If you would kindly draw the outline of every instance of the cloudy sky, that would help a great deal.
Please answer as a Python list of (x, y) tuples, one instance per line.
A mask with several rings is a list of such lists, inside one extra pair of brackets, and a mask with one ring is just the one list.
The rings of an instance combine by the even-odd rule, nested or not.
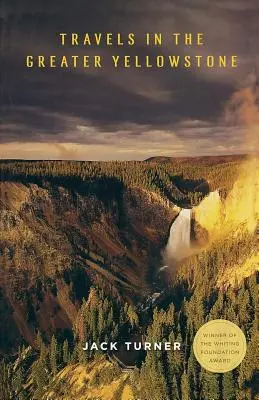
[[(259, 64), (259, 0), (111, 0), (3, 0), (1, 8), (1, 52), (3, 56), (0, 67), (2, 77), (0, 98), (1, 108), (0, 158), (105, 160), (116, 159), (144, 159), (154, 155), (179, 156), (242, 153), (253, 150), (259, 122), (257, 77)], [(238, 55), (238, 68), (214, 69), (136, 69), (113, 69), (108, 62), (102, 69), (26, 69), (24, 62), (26, 55), (101, 55), (107, 60), (112, 54), (148, 56), (181, 54), (216, 55)], [(61, 48), (58, 38), (58, 32), (77, 32), (81, 34), (94, 32), (135, 33), (138, 44), (131, 48), (102, 46), (96, 47)], [(205, 44), (201, 49), (194, 48), (174, 47), (168, 40), (172, 32), (204, 32)], [(162, 47), (145, 48), (141, 39), (146, 32), (162, 32), (166, 38)]]

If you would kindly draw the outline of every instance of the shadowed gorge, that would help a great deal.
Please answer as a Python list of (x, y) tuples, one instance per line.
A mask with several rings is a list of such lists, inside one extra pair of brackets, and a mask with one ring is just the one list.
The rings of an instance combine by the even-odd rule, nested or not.
[[(219, 375), (205, 374), (195, 361), (191, 346), (195, 332), (209, 318), (226, 318), (238, 324), (246, 332), (248, 340), (248, 358), (229, 379), (233, 393), (241, 392), (252, 399), (257, 389), (254, 383), (255, 369), (258, 353), (255, 349), (257, 337), (258, 286), (257, 187), (250, 178), (251, 164), (227, 157), (225, 161), (173, 159), (169, 161), (121, 162), (6, 161), (0, 162), (0, 261), (1, 269), (0, 284), (1, 334), (0, 338), (1, 364), (1, 383), (11, 395), (23, 399), (91, 399), (98, 394), (102, 400), (127, 399), (133, 396), (142, 400), (182, 399), (184, 394), (194, 392), (193, 400), (199, 400), (206, 389), (210, 397), (214, 393), (208, 384), (218, 391), (220, 400), (228, 386)], [(117, 341), (122, 347), (123, 342), (136, 340), (181, 342), (186, 352), (158, 352), (140, 351), (130, 357), (120, 348), (118, 352), (83, 350), (85, 342)], [(244, 187), (247, 199), (248, 186), (251, 190), (250, 200), (254, 210), (240, 212)], [(162, 271), (166, 257), (176, 263), (173, 274), (169, 261), (166, 270)], [(146, 386), (151, 370), (156, 378)]]

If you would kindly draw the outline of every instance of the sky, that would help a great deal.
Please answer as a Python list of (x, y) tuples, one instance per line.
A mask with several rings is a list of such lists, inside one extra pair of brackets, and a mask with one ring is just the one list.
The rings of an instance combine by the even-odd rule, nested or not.
[[(54, 0), (3, 0), (1, 7), (1, 89), (0, 158), (98, 160), (141, 160), (153, 156), (187, 156), (246, 153), (255, 150), (259, 121), (258, 101), (259, 33), (259, 0), (109, 0)], [(25, 55), (92, 55), (99, 54), (107, 60), (114, 54), (144, 57), (150, 56), (178, 54), (182, 56), (186, 54), (216, 55), (221, 54), (238, 56), (238, 67), (222, 69), (160, 69), (112, 68), (109, 62), (100, 69), (28, 69), (25, 65)], [(62, 47), (58, 38), (60, 32), (78, 32), (81, 36), (85, 33), (108, 32), (126, 34), (133, 31), (138, 41), (134, 47), (80, 46), (74, 49), (70, 46)], [(192, 47), (188, 50), (182, 46), (175, 48), (169, 40), (171, 32), (203, 32), (205, 44), (202, 48)], [(142, 39), (146, 32), (161, 32), (165, 39), (162, 47), (145, 47)]]

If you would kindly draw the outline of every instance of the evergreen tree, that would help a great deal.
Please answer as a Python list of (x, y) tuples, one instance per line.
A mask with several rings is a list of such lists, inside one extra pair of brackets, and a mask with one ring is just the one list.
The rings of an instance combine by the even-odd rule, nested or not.
[(129, 305), (127, 312), (127, 313), (129, 320), (130, 323), (133, 329), (136, 326), (138, 326), (139, 322), (138, 316), (135, 311), (131, 305)]
[(188, 380), (193, 399), (197, 399), (200, 389), (200, 381), (199, 372), (200, 368), (198, 363), (197, 362), (192, 349), (190, 355), (188, 362), (188, 367), (187, 372)]
[(182, 375), (181, 380), (181, 386), (182, 400), (190, 400), (191, 397), (190, 392), (190, 387), (187, 373), (185, 371)]
[(232, 371), (228, 372), (223, 374), (222, 393), (223, 400), (235, 400), (236, 398), (236, 387), (234, 378), (233, 373)]
[(54, 376), (57, 374), (57, 366), (58, 352), (58, 348), (57, 341), (54, 335), (53, 335), (51, 340), (50, 349), (50, 362), (51, 370)]
[(168, 391), (166, 383), (165, 376), (163, 369), (162, 362), (156, 359), (155, 351), (147, 355), (145, 362), (141, 368), (140, 377), (140, 389), (143, 400), (150, 400), (152, 397), (152, 400), (169, 400)]
[(62, 354), (63, 356), (63, 361), (64, 365), (67, 365), (69, 362), (70, 361), (69, 346), (67, 339), (63, 342)]
[(204, 371), (202, 375), (201, 382), (201, 390), (202, 398), (205, 400), (212, 400), (212, 399), (216, 400), (220, 400), (220, 392), (219, 379), (218, 375), (214, 373), (210, 373), (206, 371)]
[(10, 379), (11, 375), (9, 366), (3, 361), (0, 362), (0, 399), (3, 400), (10, 400), (12, 393), (10, 382), (11, 381)]
[(171, 391), (171, 397), (176, 400), (181, 400), (180, 397), (178, 386), (176, 375), (173, 376)]
[(33, 364), (32, 371), (32, 375), (33, 381), (35, 388), (34, 398), (41, 400), (46, 388), (49, 382), (49, 372), (46, 364), (44, 359), (39, 359)]
[(21, 392), (22, 388), (23, 380), (23, 371), (21, 366), (19, 366), (15, 372), (12, 377), (12, 388), (16, 396), (18, 397), (20, 392)]

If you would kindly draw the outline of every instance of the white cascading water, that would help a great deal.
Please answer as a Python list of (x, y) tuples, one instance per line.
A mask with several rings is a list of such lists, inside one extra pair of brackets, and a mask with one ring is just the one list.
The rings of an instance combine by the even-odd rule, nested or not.
[(191, 255), (194, 252), (191, 248), (191, 219), (192, 209), (182, 209), (170, 229), (170, 233), (167, 245), (164, 252), (164, 261), (170, 265), (170, 262), (179, 261)]

